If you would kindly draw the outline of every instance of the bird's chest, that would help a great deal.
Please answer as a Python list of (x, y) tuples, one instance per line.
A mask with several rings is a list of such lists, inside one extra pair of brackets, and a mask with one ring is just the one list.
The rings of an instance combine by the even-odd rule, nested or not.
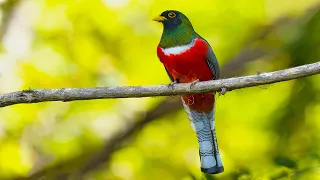
[(196, 40), (193, 44), (164, 49), (158, 46), (157, 53), (159, 58), (166, 68), (168, 72), (174, 79), (179, 79), (180, 83), (196, 81), (198, 78), (200, 81), (204, 81), (213, 79), (213, 75), (208, 66), (206, 61), (206, 57), (208, 50), (207, 45), (199, 40)]

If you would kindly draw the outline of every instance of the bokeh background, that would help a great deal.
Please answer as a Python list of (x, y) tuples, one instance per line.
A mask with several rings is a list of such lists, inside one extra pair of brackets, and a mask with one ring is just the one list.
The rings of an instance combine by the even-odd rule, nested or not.
[[(196, 179), (320, 179), (320, 75), (296, 80), (269, 85), (232, 91), (217, 98), (216, 125), (219, 145), (226, 172), (215, 176), (204, 175), (200, 172), (197, 142), (196, 137), (181, 106), (179, 97), (174, 97), (57, 102), (17, 105), (0, 108), (0, 179), (37, 179), (41, 177), (48, 179), (162, 179), (170, 180), (179, 179)], [(192, 22), (197, 32), (207, 39), (215, 51), (222, 70), (222, 77), (240, 76), (282, 69), (319, 61), (320, 57), (320, 0), (203, 0), (199, 1), (187, 0), (0, 0), (1, 11), (0, 40), (0, 94), (31, 88), (49, 88), (168, 84), (169, 80), (163, 67), (156, 55), (156, 48), (162, 32), (161, 24), (151, 21), (153, 17), (168, 9), (180, 10), (187, 15)]]

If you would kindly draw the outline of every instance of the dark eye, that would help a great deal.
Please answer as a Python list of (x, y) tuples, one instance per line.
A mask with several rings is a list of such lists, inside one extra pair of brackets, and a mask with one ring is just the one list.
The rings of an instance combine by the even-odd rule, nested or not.
[(173, 12), (169, 12), (168, 15), (168, 17), (172, 18), (176, 17), (176, 14)]

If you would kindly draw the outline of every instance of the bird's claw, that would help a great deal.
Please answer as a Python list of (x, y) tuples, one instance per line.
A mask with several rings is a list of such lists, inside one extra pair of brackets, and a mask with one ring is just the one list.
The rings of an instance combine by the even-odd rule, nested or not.
[(191, 83), (189, 87), (189, 89), (192, 89), (195, 84), (201, 81), (198, 79), (192, 82)]
[(228, 90), (224, 87), (222, 87), (220, 93), (219, 91), (219, 95), (225, 95), (225, 94), (227, 91)]
[(172, 83), (171, 81), (169, 85), (168, 83), (168, 88), (174, 89), (173, 88), (174, 84), (177, 84), (177, 81), (173, 81)]

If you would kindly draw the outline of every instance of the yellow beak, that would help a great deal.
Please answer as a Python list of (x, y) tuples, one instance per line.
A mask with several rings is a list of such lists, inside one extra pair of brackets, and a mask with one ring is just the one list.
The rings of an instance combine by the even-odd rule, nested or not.
[(164, 21), (168, 19), (162, 16), (158, 16), (154, 18), (153, 17), (153, 21), (163, 22)]

